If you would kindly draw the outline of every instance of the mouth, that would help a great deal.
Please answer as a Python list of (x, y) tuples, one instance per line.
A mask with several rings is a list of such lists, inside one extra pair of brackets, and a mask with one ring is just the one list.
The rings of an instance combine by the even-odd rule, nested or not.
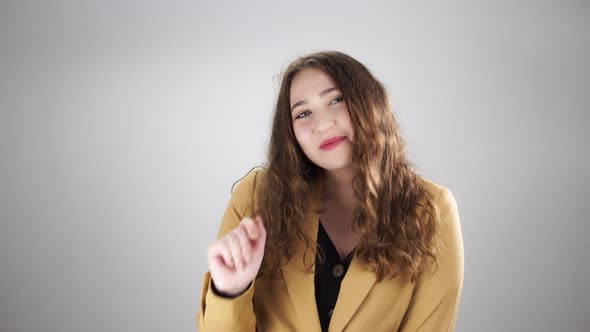
[(342, 136), (338, 137), (334, 137), (326, 140), (320, 145), (320, 149), (327, 150), (333, 149), (334, 148), (340, 144), (338, 143), (340, 143), (346, 139), (346, 137), (345, 136)]

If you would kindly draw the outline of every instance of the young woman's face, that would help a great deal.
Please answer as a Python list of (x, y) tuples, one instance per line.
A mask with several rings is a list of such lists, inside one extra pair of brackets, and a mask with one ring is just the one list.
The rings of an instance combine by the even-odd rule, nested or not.
[(336, 171), (347, 167), (351, 164), (353, 132), (346, 104), (340, 91), (329, 75), (318, 69), (312, 68), (306, 68), (295, 75), (292, 81), (290, 89), (290, 96), (291, 118), (296, 139), (306, 155), (314, 164), (328, 171)]

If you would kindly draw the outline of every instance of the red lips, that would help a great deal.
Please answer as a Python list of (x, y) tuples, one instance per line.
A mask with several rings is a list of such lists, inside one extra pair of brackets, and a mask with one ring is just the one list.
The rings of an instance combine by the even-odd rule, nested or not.
[(335, 136), (337, 137), (332, 137), (323, 141), (320, 146), (321, 149), (330, 149), (336, 146), (346, 138), (345, 136)]

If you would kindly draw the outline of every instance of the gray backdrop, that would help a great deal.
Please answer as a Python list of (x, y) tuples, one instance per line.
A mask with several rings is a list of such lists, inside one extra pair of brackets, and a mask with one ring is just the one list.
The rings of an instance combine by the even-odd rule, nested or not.
[(587, 1), (542, 1), (364, 2), (278, 2), (132, 1), (1, 1), (0, 12), (0, 332), (57, 331), (194, 331), (208, 244), (214, 240), (233, 183), (264, 158), (280, 70), (298, 55), (327, 48), (345, 51), (367, 65), (387, 87), (419, 174), (451, 189), (458, 202), (465, 244), (465, 277), (457, 331), (590, 331), (589, 188), (589, 170), (590, 6)]

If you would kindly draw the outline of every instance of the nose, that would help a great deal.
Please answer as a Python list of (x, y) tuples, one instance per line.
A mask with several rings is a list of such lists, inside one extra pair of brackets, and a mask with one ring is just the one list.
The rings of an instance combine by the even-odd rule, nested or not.
[(328, 110), (320, 110), (322, 111), (316, 112), (314, 128), (316, 133), (320, 133), (324, 132), (332, 127), (336, 124), (336, 119), (334, 115)]

